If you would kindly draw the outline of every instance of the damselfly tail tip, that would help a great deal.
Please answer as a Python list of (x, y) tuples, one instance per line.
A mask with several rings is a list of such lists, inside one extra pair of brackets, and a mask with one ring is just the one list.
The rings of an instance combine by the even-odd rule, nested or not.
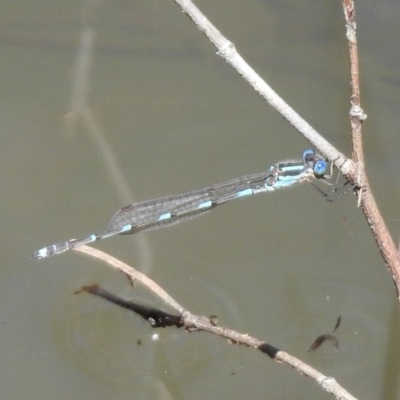
[(50, 256), (51, 254), (48, 253), (47, 248), (43, 248), (31, 254), (31, 259), (35, 259), (39, 260), (46, 257)]
[(65, 252), (76, 247), (86, 243), (87, 241), (88, 240), (80, 241), (75, 240), (77, 239), (72, 239), (69, 241), (56, 244), (46, 247), (43, 248), (37, 251), (31, 255), (32, 260), (33, 259), (41, 259), (60, 254)]

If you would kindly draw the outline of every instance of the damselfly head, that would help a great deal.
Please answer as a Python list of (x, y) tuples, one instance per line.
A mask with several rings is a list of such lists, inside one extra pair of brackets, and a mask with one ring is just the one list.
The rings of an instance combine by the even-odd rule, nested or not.
[(327, 171), (327, 162), (317, 155), (315, 151), (312, 149), (306, 149), (303, 153), (303, 162), (306, 168), (310, 169), (313, 171), (314, 175), (317, 179), (323, 178)]

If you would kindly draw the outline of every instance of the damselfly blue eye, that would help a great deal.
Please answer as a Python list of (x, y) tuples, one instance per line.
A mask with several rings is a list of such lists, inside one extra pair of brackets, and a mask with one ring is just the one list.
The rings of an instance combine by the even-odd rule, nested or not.
[(327, 164), (325, 161), (321, 160), (320, 160), (316, 162), (313, 168), (314, 173), (315, 177), (320, 178), (321, 178), (325, 175), (327, 168)]
[(315, 151), (312, 149), (306, 149), (303, 153), (303, 161), (304, 165), (308, 166), (310, 163), (314, 162), (315, 158)]

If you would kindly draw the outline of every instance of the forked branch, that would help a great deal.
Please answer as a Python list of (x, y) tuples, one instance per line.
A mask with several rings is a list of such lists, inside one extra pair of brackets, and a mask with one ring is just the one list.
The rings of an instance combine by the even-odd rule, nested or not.
[(361, 107), (360, 96), (359, 75), (354, 0), (343, 0), (343, 4), (346, 21), (346, 35), (348, 39), (350, 54), (351, 92), (351, 104), (350, 115), (353, 143), (353, 152), (352, 161), (334, 147), (282, 99), (246, 62), (237, 51), (233, 43), (223, 36), (190, 0), (174, 0), (215, 46), (218, 54), (222, 57), (277, 111), (307, 139), (313, 146), (337, 167), (353, 186), (359, 200), (358, 204), (362, 209), (384, 260), (394, 280), (397, 292), (398, 300), (400, 302), (400, 255), (391, 237), (374, 199), (365, 170), (362, 143), (362, 122), (366, 117)]
[[(183, 325), (188, 332), (201, 331), (206, 331), (227, 339), (231, 344), (242, 345), (254, 348), (266, 354), (277, 362), (284, 363), (300, 372), (300, 373), (313, 379), (327, 392), (333, 394), (336, 398), (344, 400), (357, 400), (353, 396), (337, 383), (336, 379), (324, 375), (299, 359), (263, 341), (245, 334), (240, 333), (236, 331), (216, 325), (210, 318), (193, 314), (178, 303), (163, 289), (155, 282), (139, 271), (106, 253), (88, 246), (84, 245), (74, 250), (91, 256), (105, 262), (110, 266), (127, 276), (131, 282), (135, 281), (139, 282), (160, 298), (178, 313), (176, 320), (169, 316), (169, 320), (179, 321), (179, 326)], [(82, 289), (88, 292), (99, 295), (104, 298), (108, 296), (96, 293), (99, 287), (93, 286)], [(138, 305), (135, 305), (131, 307), (127, 307), (143, 316), (143, 312), (136, 311), (143, 308)], [(127, 303), (124, 301), (115, 300), (115, 296), (111, 296), (114, 303)]]

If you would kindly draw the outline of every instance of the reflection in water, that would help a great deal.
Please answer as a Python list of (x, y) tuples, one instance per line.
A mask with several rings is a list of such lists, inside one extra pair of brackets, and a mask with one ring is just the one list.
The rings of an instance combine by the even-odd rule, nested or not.
[[(293, 351), (318, 368), (329, 368), (329, 373), (338, 376), (348, 373), (356, 373), (360, 370), (370, 369), (372, 365), (380, 362), (383, 351), (382, 347), (386, 329), (382, 321), (377, 318), (374, 311), (365, 306), (370, 303), (379, 303), (379, 299), (373, 299), (373, 294), (366, 290), (344, 284), (323, 284), (307, 298), (305, 306), (309, 312), (307, 318), (299, 317), (287, 331), (289, 336), (285, 341), (285, 346), (289, 351)], [(341, 313), (341, 320), (340, 329), (334, 333), (340, 343), (340, 348), (338, 352), (333, 352), (331, 346), (323, 346), (314, 353), (305, 353), (310, 339), (331, 328), (332, 322)]]
[[(83, 371), (127, 388), (141, 386), (145, 392), (148, 386), (159, 385), (161, 381), (170, 392), (176, 390), (178, 381), (182, 387), (204, 384), (204, 379), (208, 379), (228, 361), (233, 353), (228, 343), (203, 332), (186, 333), (182, 328), (151, 329), (148, 323), (135, 315), (94, 296), (80, 294), (76, 296), (71, 295), (63, 310), (59, 313), (58, 328), (58, 337), (62, 353)], [(228, 327), (237, 325), (238, 315), (229, 296), (211, 283), (194, 278), (179, 288), (181, 298), (186, 298), (205, 314), (216, 313)], [(151, 305), (149, 299), (144, 300), (140, 289), (129, 289), (129, 295), (125, 292), (118, 295), (125, 298), (131, 297), (144, 304)], [(176, 282), (171, 282), (170, 288), (176, 286)]]
[(325, 341), (329, 341), (332, 342), (335, 350), (337, 353), (339, 346), (339, 342), (337, 338), (333, 334), (337, 329), (340, 325), (341, 321), (341, 316), (339, 316), (332, 332), (332, 334), (326, 333), (318, 336), (307, 350), (308, 351), (313, 351), (315, 350), (322, 345)]
[[(69, 113), (69, 118), (66, 118), (67, 128), (70, 133), (74, 132), (78, 116), (87, 129), (93, 140), (93, 145), (97, 147), (99, 153), (108, 173), (110, 181), (114, 184), (116, 191), (124, 202), (131, 202), (134, 198), (133, 193), (127, 180), (124, 175), (116, 155), (107, 137), (106, 133), (94, 115), (90, 101), (90, 87), (91, 67), (94, 62), (94, 52), (96, 32), (92, 27), (90, 21), (93, 18), (84, 18), (84, 26), (81, 31), (79, 44), (73, 76), (72, 88), (71, 109)], [(140, 237), (133, 242), (137, 244), (137, 252), (143, 272), (148, 272), (152, 265), (150, 245), (146, 237)], [(98, 2), (94, 1), (85, 1), (83, 4), (89, 14), (95, 15), (96, 9)]]

